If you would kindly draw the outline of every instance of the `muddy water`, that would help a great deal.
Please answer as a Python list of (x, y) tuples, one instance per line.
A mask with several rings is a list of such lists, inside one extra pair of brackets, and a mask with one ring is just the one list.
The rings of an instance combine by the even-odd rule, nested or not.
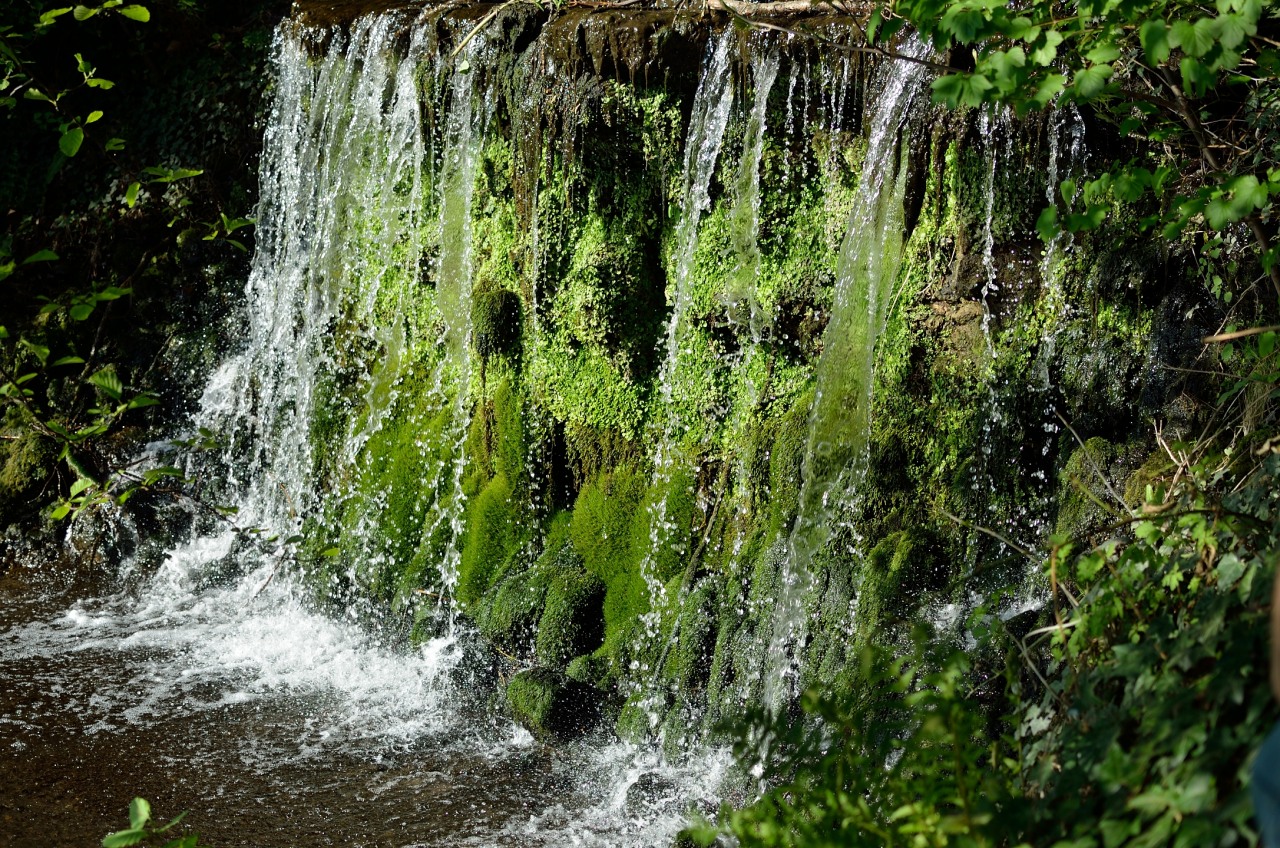
[(175, 550), (158, 574), (132, 591), (116, 591), (105, 581), (18, 571), (0, 580), (0, 846), (96, 845), (106, 832), (123, 827), (130, 797), (149, 797), (158, 818), (188, 810), (187, 824), (212, 846), (666, 846), (692, 807), (711, 808), (725, 757), (701, 751), (680, 765), (662, 764), (650, 753), (603, 738), (559, 748), (540, 745), (499, 713), (460, 706), (474, 700), (457, 673), (458, 645), (443, 639), (413, 650), (384, 648), (358, 629), (311, 612), (283, 578), (267, 582), (263, 570), (226, 585), (205, 585), (201, 569), (226, 554), (230, 539), (201, 540)]

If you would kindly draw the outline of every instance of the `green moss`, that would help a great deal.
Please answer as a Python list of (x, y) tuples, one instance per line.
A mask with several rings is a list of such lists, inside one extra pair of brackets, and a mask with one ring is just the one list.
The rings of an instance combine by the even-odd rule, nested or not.
[(681, 599), (678, 591), (668, 593), (673, 601), (680, 600), (676, 611), (675, 638), (665, 659), (661, 673), (664, 683), (677, 698), (687, 702), (697, 703), (705, 690), (716, 639), (716, 619), (714, 614), (718, 600), (715, 582), (706, 579)]
[(538, 739), (546, 741), (561, 741), (586, 731), (599, 720), (599, 696), (588, 686), (569, 679), (559, 672), (544, 668), (535, 668), (518, 673), (508, 684), (506, 695), (508, 704), (515, 719)]
[(523, 304), (518, 293), (505, 289), (488, 289), (477, 292), (473, 295), (471, 311), (472, 333), (472, 343), (475, 349), (482, 357), (503, 356), (518, 356), (521, 340)]
[(576, 657), (569, 662), (565, 669), (565, 675), (570, 679), (602, 688), (608, 685), (608, 679), (610, 670), (608, 660), (595, 654)]
[(19, 432), (17, 438), (0, 441), (0, 514), (6, 513), (30, 499), (35, 488), (45, 481), (57, 464), (57, 450), (55, 444), (34, 432), (26, 429)]
[(493, 417), (492, 460), (494, 473), (523, 485), (526, 459), (526, 439), (522, 406), (520, 393), (511, 378), (503, 378), (495, 390), (493, 400)]
[(809, 413), (813, 397), (813, 392), (807, 392), (798, 398), (780, 420), (769, 456), (769, 535), (776, 535), (786, 532), (793, 521), (798, 510), (802, 483), (803, 465), (809, 433)]
[(489, 589), (510, 558), (518, 552), (524, 535), (520, 526), (521, 504), (514, 498), (511, 483), (505, 475), (495, 475), (467, 507), (467, 529), (461, 559), (456, 589), (458, 601), (464, 605), (470, 605)]
[(640, 572), (640, 561), (643, 551), (635, 549), (633, 527), (641, 510), (645, 487), (643, 476), (622, 468), (590, 482), (582, 488), (574, 505), (570, 534), (574, 550), (581, 556), (587, 571), (601, 580), (606, 586), (604, 609), (606, 648), (615, 653), (628, 641), (639, 616), (649, 610), (647, 587)]
[(481, 634), (487, 641), (516, 656), (531, 656), (547, 597), (550, 574), (549, 569), (536, 567), (525, 572), (510, 568), (483, 597), (472, 606), (471, 613)]
[(635, 744), (641, 744), (648, 741), (650, 733), (656, 727), (655, 718), (651, 713), (642, 696), (633, 696), (622, 706), (615, 724), (615, 733), (621, 740)]
[(590, 653), (602, 645), (604, 634), (603, 605), (606, 587), (602, 580), (569, 563), (561, 566), (551, 579), (547, 593), (545, 609), (538, 624), (536, 647), (536, 655), (540, 664), (552, 667), (564, 667), (570, 660)]
[(1114, 519), (1113, 509), (1117, 508), (1108, 490), (1108, 472), (1118, 457), (1116, 449), (1108, 440), (1096, 437), (1088, 440), (1072, 452), (1061, 472), (1062, 485), (1056, 521), (1056, 531), (1075, 539), (1086, 539)]

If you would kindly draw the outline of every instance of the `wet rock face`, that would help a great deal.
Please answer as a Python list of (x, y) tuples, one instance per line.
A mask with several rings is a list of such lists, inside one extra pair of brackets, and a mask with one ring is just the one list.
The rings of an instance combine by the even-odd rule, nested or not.
[(596, 726), (600, 718), (600, 693), (590, 686), (569, 678), (559, 671), (546, 668), (534, 668), (519, 673), (508, 683), (506, 696), (509, 708), (516, 721), (542, 742), (563, 742), (581, 735)]
[[(359, 220), (350, 255), (372, 259), (343, 271), (382, 279), (374, 327), (338, 324), (344, 368), (317, 403), (333, 426), (312, 428), (320, 486), (342, 494), (347, 464), (367, 469), (328, 525), (353, 538), (373, 527), (387, 537), (391, 592), (435, 591), (436, 565), (457, 553), (451, 599), (503, 661), (525, 669), (504, 686), (509, 711), (541, 740), (563, 740), (605, 721), (626, 739), (683, 740), (759, 695), (772, 674), (856, 689), (860, 648), (889, 641), (934, 609), (961, 608), (974, 593), (961, 579), (1005, 555), (970, 528), (988, 525), (1031, 546), (1058, 523), (1086, 527), (1061, 471), (1073, 454), (1056, 416), (1061, 413), (1084, 435), (1127, 447), (1146, 424), (1132, 401), (1146, 380), (1160, 409), (1172, 396), (1194, 409), (1194, 389), (1159, 381), (1191, 346), (1178, 296), (1160, 306), (1138, 262), (1106, 256), (1110, 236), (1044, 247), (1033, 228), (1052, 179), (1073, 168), (1041, 123), (933, 111), (926, 94), (894, 111), (893, 65), (878, 65), (773, 31), (739, 31), (722, 16), (665, 8), (572, 7), (550, 14), (532, 5), (400, 6), (354, 2), (299, 4), (299, 65), (327, 49), (335, 69), (363, 79), (349, 90), (401, 92), (402, 134), (421, 142), (421, 158), (389, 193), (413, 191), (428, 210), (388, 256), (382, 234), (418, 213), (416, 204), (384, 220)], [(804, 641), (782, 651), (779, 597), (807, 571), (816, 576), (788, 608), (807, 616)], [(398, 9), (365, 52), (342, 53), (376, 10)], [(417, 60), (414, 72), (363, 80), (390, 55)], [(360, 178), (351, 207), (387, 191), (382, 171)], [(408, 327), (403, 345), (362, 343), (397, 321)], [(852, 38), (847, 24), (811, 17), (826, 39)], [(317, 573), (345, 574), (345, 558), (321, 559)], [(464, 57), (453, 51), (493, 11)], [(440, 361), (440, 328), (459, 333)], [(339, 444), (346, 434), (370, 433), (368, 443)], [(1021, 560), (1000, 573), (1020, 581)]]
[(643, 812), (646, 808), (654, 806), (675, 793), (676, 788), (672, 781), (656, 772), (644, 772), (626, 790), (626, 807), (631, 814)]

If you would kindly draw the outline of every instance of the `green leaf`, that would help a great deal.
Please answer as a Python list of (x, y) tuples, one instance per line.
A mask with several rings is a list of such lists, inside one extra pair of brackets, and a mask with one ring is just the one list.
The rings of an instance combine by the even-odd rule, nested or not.
[(869, 18), (865, 27), (865, 35), (867, 43), (873, 46), (876, 44), (876, 35), (883, 20), (883, 11), (881, 6), (876, 6)]
[(1243, 175), (1232, 179), (1226, 184), (1225, 188), (1232, 193), (1231, 202), (1233, 211), (1241, 218), (1250, 214), (1256, 209), (1262, 209), (1267, 205), (1269, 197), (1268, 187), (1252, 175)]
[(94, 485), (94, 481), (88, 478), (80, 477), (71, 485), (69, 493), (72, 498)]
[(1043, 66), (1051, 64), (1057, 56), (1057, 49), (1063, 40), (1063, 36), (1056, 29), (1047, 29), (1043, 32), (1044, 44), (1032, 51), (1029, 57), (1032, 63)]
[(79, 356), (69, 355), (60, 358), (52, 363), (51, 362), (51, 367), (56, 367), (77, 364), (82, 364), (86, 361)]
[(322, 551), (321, 555), (325, 557), (331, 558), (339, 556), (340, 552), (340, 549), (336, 547), (332, 547)]
[(127, 405), (127, 409), (135, 409), (158, 405), (161, 402), (153, 396), (142, 394), (131, 399)]
[(1103, 91), (1107, 81), (1112, 76), (1114, 72), (1111, 66), (1106, 64), (1098, 64), (1076, 71), (1073, 82), (1073, 91), (1078, 99), (1086, 100), (1094, 98)]
[(164, 183), (170, 183), (189, 178), (201, 175), (204, 171), (197, 169), (188, 169), (182, 168), (170, 169), (155, 167), (144, 168), (144, 172), (154, 178), (149, 182)]
[(114, 152), (124, 149), (125, 143), (123, 139), (117, 138), (111, 138), (106, 143), (104, 147), (107, 152)]
[[(50, 518), (55, 521), (61, 520), (69, 514), (72, 508), (71, 503), (63, 502), (51, 510), (50, 514)], [(136, 844), (136, 842), (118, 843), (111, 843), (121, 845), (129, 845)], [(110, 836), (103, 840), (103, 845), (108, 845), (107, 840), (111, 838)], [(111, 836), (116, 836), (120, 834), (114, 834)]]
[(1180, 63), (1180, 70), (1185, 91), (1193, 97), (1199, 97), (1212, 86), (1215, 81), (1215, 74), (1202, 63), (1192, 57), (1184, 57)]
[(20, 344), (36, 356), (42, 365), (47, 361), (49, 354), (49, 349), (41, 345), (31, 342), (24, 338), (20, 340)]
[(88, 382), (98, 387), (114, 400), (121, 400), (123, 392), (123, 386), (119, 377), (112, 366), (108, 366), (88, 377)]
[(932, 84), (934, 100), (954, 108), (961, 105), (975, 107), (983, 105), (986, 92), (992, 88), (992, 83), (982, 74), (954, 74), (937, 78)]
[(94, 123), (102, 118), (104, 113), (99, 110), (94, 110), (87, 116), (84, 122), (86, 125)]
[(1048, 206), (1041, 213), (1038, 218), (1036, 225), (1037, 232), (1042, 240), (1046, 242), (1050, 241), (1059, 234), (1060, 230), (1058, 219), (1058, 209), (1054, 206)]
[(943, 32), (951, 34), (955, 40), (961, 43), (972, 43), (987, 29), (987, 17), (985, 11), (981, 8), (975, 8), (967, 3), (959, 2), (949, 6), (939, 23), (939, 27)]
[(986, 57), (987, 65), (993, 72), (995, 86), (1003, 93), (1007, 95), (1017, 89), (1020, 81), (1020, 69), (1024, 67), (1026, 63), (1025, 53), (1021, 47), (1015, 46), (1006, 51), (997, 51)]
[(1002, 33), (1011, 40), (1024, 41), (1029, 44), (1034, 43), (1038, 38), (1041, 32), (1041, 27), (1034, 25), (1032, 20), (1024, 16), (1019, 16), (1006, 21)]
[(73, 17), (78, 21), (85, 21), (98, 13), (99, 9), (94, 9), (81, 5), (76, 5), (73, 10)]
[(1179, 47), (1188, 55), (1194, 57), (1204, 56), (1213, 46), (1215, 41), (1213, 19), (1202, 18), (1193, 23), (1186, 21), (1177, 21), (1173, 24), (1169, 39), (1170, 46)]
[(174, 827), (186, 818), (187, 812), (184, 811), (162, 827), (154, 829), (154, 833), (158, 834), (166, 832)]
[(1234, 49), (1240, 46), (1248, 36), (1256, 34), (1256, 25), (1241, 16), (1234, 14), (1225, 14), (1216, 19), (1215, 25), (1218, 39), (1225, 49)]
[(131, 294), (133, 289), (127, 287), (108, 286), (93, 294), (95, 301), (112, 301)]
[(150, 21), (150, 13), (146, 7), (139, 5), (126, 5), (117, 9), (118, 13), (133, 20), (144, 23)]
[(97, 88), (107, 90), (114, 88), (115, 83), (109, 80), (95, 77), (85, 80), (85, 84), (93, 88)]
[(84, 140), (84, 133), (81, 128), (76, 127), (69, 130), (62, 135), (59, 141), (59, 147), (62, 153), (69, 158), (75, 156), (78, 152)]
[(1158, 65), (1167, 60), (1170, 54), (1169, 33), (1169, 27), (1164, 21), (1152, 18), (1143, 23), (1139, 35), (1142, 46), (1148, 61), (1152, 65)]
[(59, 259), (58, 255), (53, 250), (43, 249), (27, 257), (22, 263), (24, 265), (40, 262), (55, 261)]
[(137, 200), (141, 186), (139, 182), (132, 182), (128, 187), (126, 191), (124, 201), (127, 207), (132, 208), (136, 205)]
[(35, 88), (29, 88), (24, 91), (23, 95), (24, 99), (53, 103), (55, 101), (43, 92)]
[(1125, 202), (1133, 202), (1140, 198), (1145, 192), (1151, 181), (1151, 173), (1144, 168), (1125, 169), (1116, 175), (1112, 188), (1117, 198)]
[(254, 219), (246, 218), (229, 218), (224, 214), (220, 213), (223, 227), (226, 233), (229, 234), (243, 227), (251, 226), (255, 223)]
[(146, 830), (134, 829), (115, 832), (105, 837), (102, 841), (103, 848), (125, 848), (139, 844), (147, 838)]
[(46, 11), (41, 14), (37, 26), (44, 27), (51, 25), (57, 18), (72, 11), (72, 7), (65, 7)]
[(70, 309), (69, 313), (72, 318), (77, 321), (84, 321), (94, 312), (94, 303), (90, 302), (75, 303)]
[(1059, 96), (1065, 87), (1067, 79), (1063, 74), (1052, 73), (1046, 75), (1040, 82), (1037, 92), (1032, 98), (1031, 102), (1043, 109), (1049, 106), (1052, 101)]
[(1120, 51), (1118, 46), (1113, 43), (1108, 42), (1097, 45), (1084, 56), (1091, 64), (1108, 64), (1113, 62), (1120, 57)]

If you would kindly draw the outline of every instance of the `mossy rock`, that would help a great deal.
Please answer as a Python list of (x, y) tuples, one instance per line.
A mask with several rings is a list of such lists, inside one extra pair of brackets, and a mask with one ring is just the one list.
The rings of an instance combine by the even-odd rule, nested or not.
[(605, 625), (605, 642), (615, 653), (628, 643), (638, 617), (649, 610), (648, 588), (640, 572), (639, 559), (643, 552), (634, 548), (633, 524), (646, 519), (641, 505), (645, 492), (645, 479), (640, 475), (626, 469), (601, 476), (584, 486), (575, 502), (570, 527), (570, 537), (574, 550), (582, 557), (587, 571), (604, 581), (606, 592), (603, 611)]
[(569, 740), (586, 732), (598, 723), (600, 714), (600, 693), (591, 686), (570, 679), (558, 671), (546, 668), (534, 668), (519, 673), (508, 684), (506, 695), (508, 705), (516, 721), (541, 741), (557, 742)]
[(514, 496), (510, 482), (505, 475), (496, 475), (469, 505), (468, 513), (466, 543), (463, 549), (456, 591), (458, 600), (465, 605), (473, 604), (491, 587), (509, 559), (518, 551), (520, 544), (519, 520), (521, 509)]
[(637, 697), (633, 696), (622, 708), (615, 723), (615, 734), (624, 741), (637, 744), (647, 741), (654, 727), (654, 721), (648, 709), (641, 703)]
[(1107, 507), (1111, 495), (1107, 492), (1106, 476), (1117, 455), (1116, 448), (1107, 440), (1095, 436), (1074, 450), (1060, 472), (1061, 486), (1056, 525), (1057, 532), (1082, 539), (1097, 531), (1108, 522), (1110, 514)]
[(798, 510), (802, 481), (803, 466), (809, 430), (809, 416), (814, 396), (812, 391), (801, 394), (781, 419), (770, 455), (770, 469), (769, 474), (771, 499), (768, 505), (770, 519), (769, 524), (771, 535), (785, 532), (792, 522)]
[(604, 638), (603, 606), (606, 590), (605, 583), (597, 577), (586, 572), (579, 563), (578, 568), (568, 567), (552, 576), (547, 592), (545, 608), (538, 625), (536, 644), (536, 655), (540, 664), (561, 668), (572, 659), (589, 653), (600, 646)]
[(473, 298), (471, 312), (472, 328), (472, 344), (480, 355), (487, 358), (497, 355), (515, 356), (520, 350), (523, 307), (520, 295), (507, 289), (498, 288), (476, 293)]
[(907, 616), (922, 602), (925, 593), (939, 590), (945, 587), (949, 574), (944, 548), (939, 538), (931, 531), (920, 527), (891, 533), (874, 546), (867, 557), (860, 593), (859, 608), (862, 618), (874, 617), (868, 624), (874, 628), (874, 621), (894, 620)]
[(0, 515), (6, 515), (11, 511), (20, 508), (30, 500), (31, 493), (45, 480), (57, 463), (57, 453), (54, 443), (31, 431), (25, 431), (16, 439), (0, 441)]
[(500, 577), (495, 586), (475, 604), (472, 616), (484, 639), (510, 653), (527, 655), (534, 642), (539, 620), (542, 616), (548, 591), (548, 570), (536, 567), (527, 571), (513, 571)]
[(608, 659), (597, 654), (591, 654), (576, 657), (569, 662), (565, 669), (565, 673), (568, 678), (599, 687), (607, 685), (611, 669)]

